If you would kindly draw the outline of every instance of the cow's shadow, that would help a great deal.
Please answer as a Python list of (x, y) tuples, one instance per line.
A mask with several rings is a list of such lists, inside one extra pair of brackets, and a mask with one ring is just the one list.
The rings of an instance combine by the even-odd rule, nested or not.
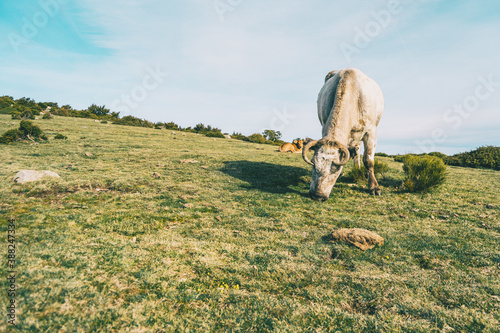
[[(262, 162), (257, 162), (241, 160), (242, 161), (230, 161), (224, 162), (224, 167), (220, 170), (224, 173), (248, 183), (248, 185), (243, 185), (244, 188), (254, 188), (264, 192), (283, 194), (284, 193), (296, 193), (307, 197), (307, 191), (309, 184), (304, 180), (304, 176), (310, 175), (310, 171), (303, 168)], [(303, 184), (304, 190), (302, 191), (293, 188)]]

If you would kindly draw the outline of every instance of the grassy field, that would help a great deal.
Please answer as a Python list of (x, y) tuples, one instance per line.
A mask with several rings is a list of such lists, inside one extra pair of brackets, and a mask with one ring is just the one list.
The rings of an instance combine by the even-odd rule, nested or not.
[[(382, 197), (371, 197), (363, 186), (340, 179), (325, 204), (308, 199), (310, 169), (298, 154), (281, 154), (275, 146), (253, 144), (230, 139), (215, 139), (193, 134), (97, 123), (92, 120), (59, 117), (34, 121), (48, 134), (49, 142), (35, 145), (20, 143), (0, 146), (0, 211), (2, 271), (6, 273), (8, 218), (16, 219), (17, 321), (10, 331), (57, 332), (366, 332), (498, 332), (500, 324), (500, 171), (449, 167), (446, 184), (430, 195), (404, 193), (398, 189), (404, 177), (401, 164), (382, 157), (392, 170), (379, 180), (383, 191)], [(330, 243), (327, 236), (339, 227), (355, 227), (373, 230), (385, 238), (385, 245), (364, 252), (347, 245)], [(56, 171), (62, 178), (21, 185), (12, 182), (15, 172), (24, 169)], [(7, 328), (7, 282), (2, 273), (0, 332)], [(19, 121), (0, 115), (0, 133), (18, 126)], [(67, 135), (68, 140), (53, 140), (56, 133)], [(184, 159), (199, 163), (179, 163)]]

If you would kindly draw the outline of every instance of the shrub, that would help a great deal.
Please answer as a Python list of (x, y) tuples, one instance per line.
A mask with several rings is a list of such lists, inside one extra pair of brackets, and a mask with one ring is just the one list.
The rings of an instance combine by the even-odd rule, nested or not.
[(25, 110), (21, 112), (13, 112), (12, 115), (12, 119), (35, 119), (35, 115), (29, 110)]
[[(347, 177), (351, 178), (357, 183), (363, 183), (367, 181), (368, 180), (367, 175), (367, 171), (363, 164), (362, 163), (360, 167), (359, 168), (356, 164), (347, 175)], [(375, 160), (374, 165), (374, 172), (376, 176), (381, 176), (385, 178), (386, 173), (389, 172), (390, 169), (387, 163), (382, 162), (378, 160)]]
[(219, 132), (211, 131), (210, 132), (206, 132), (205, 135), (205, 136), (210, 137), (225, 138), (223, 134), (224, 133)]
[(45, 113), (42, 117), (42, 119), (52, 119), (53, 117), (53, 115), (49, 112)]
[(17, 112), (13, 107), (8, 107), (0, 109), (0, 114), (11, 114)]
[(144, 120), (130, 115), (114, 121), (113, 124), (129, 126), (144, 127), (154, 128), (154, 124), (146, 120)]
[(55, 135), (54, 139), (67, 139), (67, 136), (60, 134), (56, 134), (58, 135)]
[(169, 123), (165, 123), (164, 125), (167, 130), (180, 130), (180, 128), (176, 123), (172, 122), (167, 122)]
[(406, 154), (404, 155), (395, 155), (394, 157), (394, 161), (404, 163), (405, 159), (409, 156), (417, 156), (414, 154)]
[(458, 154), (451, 156), (447, 156), (445, 159), (445, 163), (449, 165), (453, 165), (457, 166), (477, 168), (488, 168), (496, 170), (500, 170), (500, 147), (490, 146), (483, 146), (485, 147), (480, 147), (473, 151)]
[(101, 106), (95, 105), (97, 104), (93, 104), (86, 110), (93, 114), (99, 117), (104, 116), (109, 114), (110, 110), (106, 108), (105, 109), (105, 105)]
[(29, 121), (25, 120), (24, 120), (22, 121), (21, 121), (19, 129), (22, 134), (23, 137), (30, 138), (36, 141), (40, 139), (47, 140), (47, 138), (40, 128)]
[(99, 123), (106, 124), (109, 122), (105, 120), (103, 120)]
[(55, 115), (67, 117), (70, 117), (70, 113), (69, 109), (61, 108), (62, 109), (58, 109), (51, 112)]
[(11, 107), (14, 103), (13, 98), (10, 96), (1, 96), (0, 99), (0, 109)]
[(432, 152), (427, 155), (432, 156), (438, 157), (442, 159), (443, 159), (443, 162), (447, 157), (447, 155), (439, 152)]
[(34, 125), (28, 120), (21, 121), (19, 129), (10, 130), (3, 134), (0, 138), (0, 143), (6, 144), (15, 141), (29, 139), (35, 141), (43, 140), (47, 140), (46, 136), (38, 126)]
[(381, 152), (377, 152), (379, 153), (375, 153), (375, 156), (384, 157), (389, 157), (389, 155), (385, 153)]
[(22, 134), (21, 133), (18, 129), (13, 129), (4, 133), (0, 138), (0, 143), (2, 144), (6, 144), (19, 140)]
[(233, 132), (233, 134), (231, 134), (231, 138), (240, 140), (244, 140), (246, 139), (246, 135), (245, 137), (242, 133), (237, 132)]
[(263, 144), (266, 142), (266, 139), (264, 138), (262, 134), (261, 134), (256, 133), (249, 136), (244, 139), (246, 141)]
[(347, 173), (347, 178), (352, 178), (354, 182), (358, 183), (363, 183), (367, 181), (367, 173), (365, 168), (362, 164), (359, 168), (357, 164)]
[(404, 187), (410, 192), (427, 192), (435, 188), (444, 183), (446, 172), (446, 166), (441, 158), (433, 156), (407, 156), (404, 161), (403, 169), (407, 176), (407, 178), (404, 182)]

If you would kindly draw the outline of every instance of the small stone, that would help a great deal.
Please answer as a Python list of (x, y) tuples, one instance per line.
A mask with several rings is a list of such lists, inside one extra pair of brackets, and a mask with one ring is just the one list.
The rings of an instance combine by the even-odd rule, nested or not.
[(487, 204), (486, 207), (488, 209), (494, 209), (496, 206), (492, 204)]
[(134, 236), (131, 241), (131, 242), (135, 243), (133, 242), (136, 242), (136, 237)]
[(200, 166), (200, 168), (207, 169), (208, 169), (208, 166), (202, 165), (204, 166)]
[(89, 152), (85, 152), (84, 155), (87, 157), (93, 157), (93, 154)]
[(486, 230), (491, 229), (491, 226), (484, 223), (484, 222), (481, 224), (481, 228), (486, 229)]
[(154, 172), (152, 176), (154, 177), (152, 178), (160, 178), (161, 176), (158, 172)]
[(45, 177), (49, 177), (60, 178), (60, 177), (57, 173), (50, 171), (44, 170), (40, 171), (32, 170), (21, 170), (14, 176), (13, 180), (18, 183), (20, 184), (24, 184), (24, 183), (33, 181), (37, 181)]
[(181, 163), (187, 163), (194, 164), (199, 163), (199, 161), (192, 159), (185, 159), (178, 161)]
[(221, 220), (222, 222), (222, 218), (219, 216), (214, 217), (220, 222)]
[(190, 203), (187, 203), (183, 204), (183, 207), (186, 208), (193, 208), (194, 206), (194, 204)]

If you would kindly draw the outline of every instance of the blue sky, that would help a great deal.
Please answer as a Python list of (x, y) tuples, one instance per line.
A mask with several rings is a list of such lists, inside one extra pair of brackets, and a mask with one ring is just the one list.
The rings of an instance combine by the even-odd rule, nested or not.
[(0, 6), (0, 95), (10, 95), (15, 98), (30, 97), (38, 101), (53, 101), (83, 110), (93, 103), (152, 121), (173, 121), (182, 126), (192, 126), (200, 122), (221, 128), (225, 132), (241, 132), (247, 135), (269, 128), (282, 131), (285, 141), (300, 137), (320, 138), (321, 130), (316, 109), (316, 99), (326, 74), (331, 70), (352, 67), (359, 68), (379, 83), (385, 95), (386, 109), (378, 130), (378, 151), (392, 153), (439, 151), (449, 154), (470, 150), (483, 145), (500, 145), (500, 23), (500, 3), (496, 1), (395, 0), (377, 1), (278, 0), (271, 2), (260, 0), (127, 0), (121, 1), (75, 0), (3, 1)]

